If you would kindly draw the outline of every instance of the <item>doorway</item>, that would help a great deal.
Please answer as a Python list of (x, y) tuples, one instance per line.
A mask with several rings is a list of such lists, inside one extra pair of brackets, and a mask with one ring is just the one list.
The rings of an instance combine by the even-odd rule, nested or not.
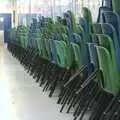
[[(0, 13), (0, 33), (1, 37), (0, 35), (1, 39), (0, 37), (0, 43), (2, 41), (4, 43), (8, 43), (10, 38), (10, 30), (12, 27), (12, 19), (11, 14), (7, 13), (4, 14)], [(4, 32), (3, 33), (3, 31), (4, 31)]]
[(0, 17), (0, 44), (3, 44), (4, 42), (4, 17)]

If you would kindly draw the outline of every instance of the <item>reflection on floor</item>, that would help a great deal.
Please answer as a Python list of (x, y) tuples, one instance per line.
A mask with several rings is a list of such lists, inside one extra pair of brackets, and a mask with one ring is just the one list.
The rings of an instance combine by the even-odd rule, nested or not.
[(24, 70), (24, 69), (15, 58), (13, 58), (7, 50), (6, 48), (0, 50), (0, 120), (73, 120), (72, 115), (64, 113), (59, 113), (60, 106), (56, 104), (56, 99), (54, 96), (51, 100), (47, 95), (49, 95), (47, 93), (43, 93), (42, 90), (35, 82)]
[(4, 31), (0, 30), (0, 45), (4, 43)]

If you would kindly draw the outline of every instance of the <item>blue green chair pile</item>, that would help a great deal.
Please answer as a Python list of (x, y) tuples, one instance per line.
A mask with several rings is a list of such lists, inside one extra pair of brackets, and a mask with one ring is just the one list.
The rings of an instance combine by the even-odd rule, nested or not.
[[(50, 90), (50, 95), (51, 98), (57, 86), (61, 87), (57, 103), (62, 105), (60, 112), (67, 106), (68, 107), (67, 112), (73, 111), (74, 119), (75, 120), (79, 119), (80, 120), (86, 119), (86, 114), (89, 120), (103, 120), (106, 118), (110, 118), (111, 114), (114, 114), (117, 109), (117, 115), (111, 117), (114, 118), (119, 118), (119, 114), (120, 110), (115, 107), (111, 110), (110, 109), (112, 104), (117, 105), (120, 103), (115, 96), (117, 96), (119, 91), (119, 81), (117, 65), (118, 51), (119, 49), (116, 44), (119, 42), (116, 36), (116, 32), (112, 26), (108, 24), (93, 24), (91, 15), (90, 11), (86, 8), (82, 9), (84, 10), (83, 18), (80, 18), (79, 24), (77, 24), (74, 16), (71, 11), (67, 11), (64, 15), (64, 19), (59, 17), (57, 21), (53, 22), (51, 18), (40, 18), (39, 22), (33, 18), (33, 22), (30, 27), (27, 28), (22, 26), (19, 26), (15, 33), (17, 33), (16, 41), (18, 41), (18, 46), (16, 43), (10, 42), (8, 45), (8, 49), (20, 62), (25, 68), (36, 80), (36, 82), (39, 82), (40, 86), (43, 86), (43, 91)], [(107, 31), (108, 27), (111, 31)], [(13, 36), (10, 40), (13, 41)]]
[[(64, 85), (65, 89), (64, 87), (63, 93), (65, 93), (63, 96), (61, 95), (58, 103), (62, 103), (63, 105), (61, 110), (61, 112), (66, 104), (69, 105), (70, 103), (70, 105), (67, 112), (69, 112), (69, 111), (71, 107), (75, 107), (75, 101), (78, 106), (77, 108), (75, 111), (75, 119), (80, 119), (80, 120), (84, 119), (84, 115), (88, 108), (88, 112), (90, 109), (89, 107), (92, 105), (90, 103), (97, 103), (95, 102), (96, 100), (99, 104), (100, 100), (101, 102), (97, 107), (92, 104), (94, 107), (92, 108), (94, 112), (93, 113), (89, 118), (90, 119), (99, 119), (102, 114), (103, 110), (106, 109), (107, 105), (109, 105), (109, 104), (113, 98), (113, 94), (116, 96), (118, 94), (119, 90), (119, 82), (118, 77), (117, 75), (109, 76), (117, 72), (116, 69), (114, 72), (114, 70), (110, 72), (110, 70), (107, 74), (106, 70), (107, 71), (110, 69), (116, 68), (116, 66), (114, 66), (114, 60), (115, 56), (114, 54), (116, 53), (112, 52), (112, 54), (113, 58), (111, 60), (110, 55), (109, 51), (110, 52), (111, 52), (113, 47), (112, 48), (111, 39), (108, 37), (110, 36), (100, 35), (96, 35), (99, 37), (92, 42), (97, 42), (98, 45), (96, 47), (96, 44), (94, 45), (96, 49), (97, 50), (93, 50), (98, 52), (95, 52), (92, 51), (92, 53), (96, 53), (97, 58), (98, 58), (99, 68), (97, 71), (100, 71), (100, 74), (102, 69), (102, 73), (99, 79), (99, 73), (97, 78), (100, 83), (104, 89), (105, 90), (103, 93), (102, 89), (98, 90), (98, 94), (95, 94), (96, 97), (93, 97), (94, 95), (94, 94), (91, 93), (90, 88), (88, 89), (88, 94), (86, 95), (85, 95), (87, 92), (84, 93), (84, 90), (83, 93), (84, 97), (86, 96), (86, 101), (85, 103), (85, 99), (84, 100), (82, 96), (81, 98), (82, 91), (84, 87), (84, 84), (80, 84), (82, 89), (81, 89), (77, 92), (76, 92), (77, 94), (80, 93), (80, 97), (77, 96), (78, 97), (76, 101), (76, 95), (75, 92), (77, 88), (77, 86), (79, 86), (79, 79), (81, 83), (81, 79), (76, 77), (73, 79), (72, 77), (70, 80), (67, 84)], [(93, 95), (89, 102), (88, 98), (90, 97), (90, 96), (88, 97), (89, 94), (91, 95), (91, 94)], [(84, 105), (83, 103), (80, 103), (83, 101), (80, 101), (79, 106), (78, 103), (78, 102), (80, 99), (84, 101)], [(83, 107), (85, 109), (82, 109), (82, 105), (83, 106), (86, 105), (87, 102), (87, 106), (85, 107)], [(91, 84), (86, 84), (86, 82), (85, 81), (85, 85), (88, 86)], [(82, 72), (80, 72), (77, 77), (79, 77), (81, 73)], [(109, 34), (112, 36), (109, 32), (105, 31), (108, 32), (105, 34)], [(108, 61), (107, 67), (106, 65), (105, 65), (107, 61)], [(106, 77), (105, 78), (106, 74), (108, 78), (108, 81)], [(71, 84), (75, 86), (72, 88)], [(111, 68), (110, 65), (113, 64), (113, 65)], [(96, 98), (94, 100), (94, 102), (93, 102), (93, 98)], [(97, 30), (100, 31), (101, 31), (101, 29)], [(72, 100), (71, 104), (70, 101), (70, 100)], [(102, 34), (104, 33), (100, 33), (98, 34)], [(92, 61), (93, 59), (94, 57), (92, 57)], [(95, 60), (97, 60), (96, 57), (95, 58)], [(111, 78), (111, 82), (110, 84), (110, 80)], [(118, 118), (118, 114), (117, 112), (117, 116)], [(86, 87), (85, 87), (86, 89), (88, 88)], [(94, 91), (93, 88), (92, 90)], [(80, 118), (77, 117), (79, 116)], [(114, 79), (115, 77), (115, 81)], [(76, 79), (76, 83), (75, 81)], [(88, 83), (90, 83), (89, 81)], [(95, 31), (96, 33), (96, 30)], [(107, 42), (104, 42), (105, 41)], [(106, 59), (103, 59), (104, 58)], [(103, 79), (100, 79), (101, 78)], [(106, 81), (103, 81), (104, 80)], [(106, 91), (108, 92), (105, 92)], [(99, 106), (100, 105), (102, 106)]]
[[(38, 82), (40, 78), (41, 80), (41, 84), (39, 85), (41, 85), (46, 82), (44, 78), (45, 76), (47, 77), (46, 73), (48, 73), (50, 79), (51, 73), (52, 74), (56, 74), (52, 76), (54, 76), (58, 78), (58, 76), (56, 76), (58, 72), (60, 72), (59, 75), (62, 72), (64, 73), (64, 68), (63, 70), (62, 66), (64, 66), (64, 62), (60, 61), (61, 63), (59, 63), (59, 59), (57, 60), (59, 65), (60, 64), (61, 64), (61, 67), (62, 68), (58, 68), (54, 63), (55, 62), (53, 58), (55, 57), (55, 55), (52, 59), (53, 59), (53, 63), (50, 63), (48, 60), (52, 58), (50, 58), (51, 53), (46, 53), (48, 52), (47, 50), (49, 47), (50, 46), (46, 46), (45, 45), (44, 41), (41, 41), (39, 40), (41, 36), (38, 35), (40, 34), (35, 33), (39, 36), (35, 37), (32, 35), (28, 41), (29, 48), (28, 46), (27, 51), (25, 50), (27, 49), (21, 49), (23, 50), (21, 59), (20, 60), (21, 64), (23, 64), (27, 69), (28, 67), (28, 72), (31, 72), (31, 76), (33, 73), (35, 78), (37, 75), (37, 80)], [(38, 42), (39, 45), (37, 47), (34, 46), (36, 45), (32, 42), (35, 42), (35, 38), (37, 43)], [(62, 44), (56, 41), (54, 43), (54, 41), (52, 42), (56, 45), (55, 47), (60, 44)], [(43, 60), (44, 59), (37, 56), (39, 55), (42, 54), (44, 58), (47, 58)], [(29, 31), (30, 35), (34, 33), (35, 32), (30, 32)], [(33, 31), (35, 31), (35, 29), (39, 31), (40, 32), (39, 30), (35, 28)], [(46, 45), (47, 45), (47, 42), (50, 42), (46, 40)], [(45, 49), (43, 48), (48, 47), (47, 49)], [(47, 68), (48, 71), (46, 71), (46, 66)], [(35, 23), (36, 23), (36, 21), (32, 22)], [(63, 44), (65, 43), (62, 40)], [(41, 32), (45, 32), (47, 31), (43, 31)], [(43, 43), (39, 43), (39, 42), (43, 42)], [(37, 49), (34, 49), (37, 48), (38, 47), (38, 51)], [(63, 76), (62, 74), (59, 76)], [(41, 44), (43, 45), (41, 46), (40, 46)], [(52, 80), (53, 78), (53, 77), (51, 78)], [(31, 39), (33, 38), (34, 40)], [(51, 70), (53, 69), (54, 71)], [(53, 83), (55, 84), (54, 81)], [(47, 85), (48, 87), (48, 82)], [(47, 25), (46, 27), (48, 27)], [(32, 56), (32, 60), (31, 58)], [(41, 77), (42, 75), (42, 79)], [(30, 29), (31, 31), (31, 28)], [(61, 72), (60, 71), (61, 69)], [(49, 81), (50, 83), (50, 80)]]
[[(99, 62), (101, 62), (99, 63), (100, 65), (99, 66), (100, 66), (100, 69), (104, 70), (102, 71), (103, 72), (102, 79), (103, 77), (107, 76), (105, 75), (105, 71), (106, 71), (111, 68), (110, 67), (109, 64), (113, 64), (113, 66), (114, 66), (114, 60), (113, 60), (113, 63), (109, 63), (112, 62), (110, 58), (110, 55), (107, 54), (108, 52), (106, 49), (108, 49), (109, 47), (107, 47), (107, 45), (108, 43), (105, 43), (104, 42), (102, 43), (102, 47), (98, 47), (97, 45), (96, 48), (97, 48), (98, 59), (99, 59)], [(109, 78), (111, 78), (112, 80), (111, 82), (112, 84), (110, 85), (110, 81), (109, 81), (110, 79), (108, 79), (108, 81), (106, 85), (106, 87), (105, 87), (105, 83), (104, 83), (105, 81), (102, 80), (102, 86), (104, 86), (104, 88), (107, 88), (105, 90), (107, 90), (109, 92), (104, 94), (104, 95), (106, 94), (106, 96), (104, 100), (107, 99), (106, 97), (108, 97), (109, 99), (107, 100), (107, 103), (108, 103), (107, 105), (109, 104), (109, 103), (112, 100), (113, 96), (111, 95), (111, 98), (109, 93), (113, 93), (114, 95), (117, 95), (119, 91), (119, 81), (117, 75), (114, 76), (113, 78), (112, 76), (109, 76)], [(65, 87), (67, 89), (66, 91), (67, 91), (67, 92), (65, 96), (62, 96), (63, 97), (63, 101), (62, 101), (63, 106), (61, 110), (62, 111), (62, 109), (63, 109), (65, 104), (68, 104), (70, 99), (72, 99), (71, 94), (74, 96), (73, 93), (74, 90), (71, 90), (72, 88), (71, 86), (68, 86), (66, 87), (66, 84)], [(101, 111), (101, 114), (100, 111), (97, 110), (97, 107), (94, 112), (96, 111), (97, 114), (93, 113), (94, 115), (91, 116), (90, 119), (99, 119), (102, 113), (102, 111)], [(110, 42), (111, 41), (110, 38), (108, 36), (100, 36), (100, 38), (99, 39), (101, 39), (100, 41), (102, 40), (103, 41), (105, 40), (105, 41), (108, 41), (109, 42), (109, 45), (111, 42)], [(108, 60), (109, 64), (107, 64), (109, 66), (109, 68), (107, 66), (106, 67), (104, 67), (106, 63), (104, 60), (102, 60), (106, 56), (106, 59), (105, 60)], [(114, 73), (117, 73), (115, 71), (111, 71), (111, 72), (109, 71), (110, 73), (106, 73), (107, 75), (114, 74)], [(81, 106), (79, 106), (80, 109), (77, 109), (78, 111), (81, 111), (80, 113), (78, 112), (78, 115), (77, 116), (79, 116), (81, 114), (82, 111), (81, 111)], [(108, 106), (103, 105), (105, 107), (101, 109), (104, 110)], [(71, 79), (70, 82), (71, 82), (71, 85), (76, 82), (73, 80), (72, 81), (74, 81), (72, 84)], [(82, 119), (84, 114), (82, 114), (82, 118), (80, 117), (80, 119)], [(113, 59), (115, 58), (114, 54), (113, 54)], [(113, 68), (116, 68), (116, 66), (115, 67), (111, 67), (112, 70)], [(74, 106), (74, 103), (72, 102), (72, 105), (73, 105), (72, 107)], [(109, 53), (111, 50), (109, 50)], [(107, 80), (106, 77), (105, 80)], [(74, 86), (74, 89), (75, 89), (75, 86)], [(103, 101), (103, 103), (106, 101)], [(87, 106), (87, 108), (90, 108)], [(77, 119), (77, 117), (74, 118)], [(101, 107), (99, 106), (98, 108)], [(101, 31), (100, 29), (99, 31)], [(104, 47), (106, 47), (105, 49)], [(116, 79), (114, 80), (114, 78)], [(76, 85), (78, 85), (78, 83)], [(110, 34), (109, 32), (107, 34), (109, 33)], [(100, 43), (101, 44), (101, 42)], [(105, 44), (107, 44), (105, 45)], [(114, 53), (112, 52), (112, 53)], [(105, 69), (107, 69), (105, 70)], [(77, 80), (78, 81), (78, 79)], [(70, 83), (69, 84), (70, 85)], [(110, 87), (110, 86), (112, 86)], [(90, 91), (90, 89), (89, 90)], [(110, 90), (110, 89), (112, 89)], [(102, 99), (101, 100), (102, 101)], [(85, 100), (84, 101), (85, 102)], [(76, 113), (76, 111), (75, 112)], [(95, 115), (97, 115), (95, 116)], [(106, 30), (106, 29), (105, 29)], [(106, 31), (107, 32), (107, 31)], [(101, 33), (102, 34), (102, 33)], [(112, 36), (112, 35), (111, 36)], [(103, 38), (104, 38), (104, 39)], [(102, 39), (103, 39), (103, 40)], [(98, 43), (98, 42), (97, 42)], [(111, 46), (111, 45), (110, 45)], [(103, 55), (104, 54), (104, 55)], [(106, 54), (106, 55), (105, 54)], [(95, 60), (96, 60), (96, 59)], [(103, 65), (104, 65), (104, 66)], [(107, 84), (108, 84), (108, 85)], [(82, 86), (83, 87), (83, 86)], [(108, 86), (109, 86), (109, 87)], [(68, 91), (67, 91), (68, 90)], [(64, 92), (63, 92), (64, 93)], [(90, 92), (91, 93), (91, 92)], [(109, 96), (109, 97), (108, 96)], [(110, 97), (110, 98), (109, 97)], [(80, 99), (80, 98), (79, 98)], [(82, 99), (83, 100), (83, 99)], [(99, 99), (100, 100), (100, 99)], [(60, 100), (61, 101), (61, 100)], [(88, 102), (88, 101), (87, 101)], [(109, 101), (109, 102), (108, 102)], [(68, 103), (67, 103), (68, 102)], [(70, 106), (71, 107), (71, 106)], [(68, 110), (69, 111), (69, 110)], [(84, 113), (84, 112), (83, 112)], [(99, 114), (98, 113), (99, 113)], [(94, 117), (93, 116), (94, 116)], [(118, 116), (117, 116), (118, 117)]]
[[(120, 5), (119, 1), (115, 0), (112, 0), (113, 6), (113, 13), (112, 11), (104, 12), (103, 13), (101, 17), (102, 17), (104, 23), (108, 23), (104, 26), (104, 29), (105, 27), (104, 32), (110, 35), (113, 40), (115, 49), (116, 51), (116, 58), (117, 64), (118, 74), (119, 76), (119, 55), (120, 57), (119, 52), (119, 48), (120, 44), (119, 43), (120, 40), (119, 35), (119, 22), (120, 22), (119, 20), (120, 10), (118, 6)], [(111, 101), (111, 103), (104, 112), (100, 120), (104, 119), (117, 120), (115, 119), (119, 120), (120, 118), (119, 114), (120, 112), (119, 107), (120, 109), (119, 100), (113, 99), (113, 101)], [(118, 93), (118, 99), (120, 95)]]

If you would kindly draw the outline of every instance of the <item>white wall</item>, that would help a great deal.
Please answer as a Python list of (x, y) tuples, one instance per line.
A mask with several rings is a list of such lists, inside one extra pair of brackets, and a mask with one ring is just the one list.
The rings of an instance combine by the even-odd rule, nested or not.
[(11, 6), (9, 0), (0, 0), (0, 13), (11, 13)]
[(54, 18), (57, 16), (62, 16), (65, 11), (69, 9), (74, 12), (74, 13), (77, 17), (81, 15), (82, 13), (82, 7), (88, 7), (91, 11), (93, 17), (93, 21), (96, 21), (97, 20), (99, 8), (101, 4), (102, 0), (18, 0), (17, 3), (17, 13), (23, 13), (21, 14), (28, 13), (34, 13), (43, 14), (45, 16), (50, 16)]

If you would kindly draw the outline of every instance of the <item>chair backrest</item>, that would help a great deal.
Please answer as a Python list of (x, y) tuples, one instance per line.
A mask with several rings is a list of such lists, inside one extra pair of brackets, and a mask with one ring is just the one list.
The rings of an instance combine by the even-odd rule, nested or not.
[(101, 34), (103, 35), (98, 35), (99, 41), (99, 45), (102, 46), (108, 50), (111, 56), (112, 63), (113, 65), (113, 69), (112, 69), (114, 74), (113, 75), (116, 80), (118, 80), (118, 76), (117, 63), (116, 57), (115, 50), (112, 39), (107, 35), (105, 35)]
[(21, 41), (22, 47), (26, 49), (28, 45), (28, 36), (24, 36), (26, 37), (21, 37)]
[(38, 24), (39, 29), (42, 27), (44, 27), (45, 18), (43, 16), (38, 18), (39, 19)]
[(101, 34), (103, 33), (102, 27), (100, 23), (96, 23), (92, 25), (93, 27), (93, 33), (98, 34), (98, 33)]
[[(120, 64), (120, 61), (119, 63), (120, 57), (120, 53), (119, 55), (120, 47), (119, 42), (117, 38), (116, 32), (114, 28), (111, 24), (105, 23), (101, 24), (100, 23), (96, 24), (93, 24), (93, 32), (97, 34), (106, 34), (110, 36), (112, 41), (113, 46), (115, 50), (115, 56), (117, 64), (117, 68), (119, 72), (120, 70), (120, 66), (119, 68)], [(92, 40), (95, 40), (92, 42), (97, 42), (98, 40), (97, 37), (98, 36), (93, 34), (92, 36)], [(95, 41), (96, 39), (97, 41)]]
[(14, 28), (10, 29), (10, 39), (12, 42), (12, 40), (16, 41), (17, 39), (17, 28)]
[(38, 53), (41, 57), (42, 54), (42, 50), (40, 42), (41, 38), (41, 37), (37, 38), (36, 39), (37, 43)]
[(91, 35), (92, 43), (94, 43), (98, 45), (99, 45), (98, 32), (97, 34), (93, 34)]
[(115, 94), (113, 95), (117, 95), (119, 91), (119, 81), (114, 78), (113, 67), (111, 56), (108, 50), (102, 46), (99, 46), (93, 43), (88, 43), (89, 50), (90, 54), (91, 64), (92, 62), (95, 67), (96, 65), (96, 69), (98, 69), (102, 72), (103, 76), (103, 80), (101, 81), (99, 81), (104, 89), (109, 92)]
[(46, 48), (45, 39), (42, 37), (41, 41), (40, 39), (41, 50), (41, 54), (43, 58), (48, 59), (48, 56)]
[(73, 33), (71, 19), (70, 21), (69, 17), (65, 17), (65, 18), (67, 25), (67, 29), (66, 27), (67, 31), (67, 35), (69, 36), (69, 40), (72, 40), (73, 39), (72, 36)]
[(96, 50), (95, 45), (94, 43), (87, 43), (89, 52), (89, 56), (90, 62), (91, 63), (94, 65), (97, 70), (99, 67), (98, 61), (97, 54)]
[(38, 44), (37, 46), (37, 40), (35, 39), (39, 38), (39, 34), (40, 34), (37, 29), (36, 31), (32, 33), (31, 39), (32, 47), (35, 49), (37, 49)]
[(56, 51), (55, 44), (54, 40), (50, 39), (50, 46), (51, 58), (51, 62), (55, 64), (56, 62)]
[(77, 25), (75, 17), (72, 11), (68, 10), (67, 12), (69, 16), (71, 23), (71, 25), (73, 32), (77, 33)]
[(57, 21), (56, 21), (54, 25), (54, 30), (55, 28), (54, 32), (60, 34), (61, 36), (62, 33), (66, 34), (66, 26), (61, 23)]
[(119, 39), (119, 45), (120, 43), (120, 23), (119, 25), (120, 21), (119, 15), (110, 11), (108, 12), (104, 12), (103, 15), (104, 22), (107, 23), (112, 24), (116, 31), (118, 39)]
[(102, 24), (103, 32), (105, 34), (109, 35), (113, 41), (113, 43), (115, 50), (116, 54), (117, 66), (118, 71), (120, 72), (120, 53), (119, 55), (120, 47), (119, 40), (118, 40), (116, 32), (114, 28), (111, 24), (105, 23), (106, 24)]
[(72, 24), (68, 14), (66, 13), (64, 13), (64, 17), (66, 21), (66, 24), (69, 30), (72, 31)]
[(113, 72), (115, 76), (114, 79), (115, 77), (117, 81), (118, 79), (118, 73), (117, 64), (116, 53), (113, 40), (107, 35), (103, 34), (94, 34), (96, 35), (92, 35), (93, 41), (95, 43), (97, 43), (97, 45), (105, 47), (109, 52), (111, 56), (113, 67)]
[(101, 25), (103, 24), (93, 24), (93, 26), (94, 32), (97, 34), (92, 34), (92, 38), (93, 42), (99, 44), (97, 45), (101, 45), (108, 49), (111, 54), (111, 57), (112, 55), (115, 59), (115, 54), (114, 56), (115, 52), (114, 50), (115, 50), (114, 44), (114, 40), (111, 39), (110, 36), (103, 34), (104, 30), (103, 26)]
[(89, 62), (89, 54), (87, 44), (85, 44), (84, 40), (80, 38), (82, 37), (77, 34), (75, 33), (74, 32), (73, 37), (74, 41), (71, 42), (78, 44), (76, 45), (79, 45), (80, 49), (80, 54), (82, 54), (82, 58), (81, 56), (80, 59), (83, 65), (90, 63)]
[(17, 34), (16, 34), (18, 38), (19, 42), (23, 48), (27, 48), (28, 40), (28, 31), (29, 29), (27, 27), (23, 26), (18, 26), (17, 30)]
[(118, 81), (116, 81), (115, 77), (114, 79), (113, 70), (112, 72), (113, 67), (110, 53), (109, 52), (107, 49), (101, 46), (96, 46), (97, 53), (99, 62), (99, 67), (103, 74), (103, 78), (104, 80), (103, 84), (103, 88), (107, 91), (115, 95), (116, 96), (118, 94), (119, 90), (119, 85)]
[(88, 32), (91, 33), (92, 31), (92, 17), (91, 13), (89, 9), (85, 7), (83, 7), (83, 16), (86, 20), (88, 25)]
[(62, 36), (61, 34), (62, 39), (60, 39), (64, 41), (68, 44), (70, 44), (70, 41), (67, 34), (62, 33)]
[(52, 39), (55, 40), (61, 40), (62, 39), (60, 34), (59, 33), (56, 33), (52, 34)]
[(112, 9), (105, 6), (103, 6), (99, 8), (99, 11), (97, 21), (98, 23), (102, 23), (103, 21), (103, 19), (102, 14), (107, 11), (112, 11)]
[(82, 65), (82, 58), (81, 54), (80, 47), (79, 45), (71, 42), (72, 50), (73, 48), (74, 57), (75, 58), (73, 58), (77, 68), (80, 69)]
[(45, 39), (44, 43), (45, 41), (45, 46), (47, 57), (48, 60), (51, 61), (52, 61), (52, 57), (51, 59), (52, 56), (51, 55), (51, 50), (50, 46), (51, 48), (50, 43), (50, 39)]
[(82, 40), (81, 36), (75, 33), (73, 33), (73, 40), (71, 42), (78, 44), (79, 44), (83, 41)]
[[(65, 42), (63, 41), (58, 41), (56, 40), (54, 41), (55, 45), (55, 51), (56, 63), (59, 67), (68, 68), (67, 63), (67, 56), (66, 47), (67, 47)], [(70, 58), (69, 57), (69, 59), (70, 59)]]
[(50, 52), (50, 44), (48, 40), (50, 40), (45, 38), (44, 37), (42, 33), (43, 32), (39, 30), (41, 29), (36, 29), (36, 33), (32, 34), (33, 35), (32, 40), (32, 45), (33, 43), (32, 47), (33, 46), (39, 51), (39, 55), (44, 58), (48, 60), (52, 59), (51, 58), (50, 55), (51, 57), (49, 50)]
[(36, 25), (37, 23), (36, 19), (33, 19), (33, 22), (30, 26), (28, 36), (28, 45), (30, 48), (34, 48), (35, 49), (37, 45), (37, 41), (35, 40), (37, 35), (37, 25)]
[(80, 17), (79, 21), (79, 25), (82, 26), (82, 27), (84, 30), (86, 36), (88, 36), (89, 32), (89, 30), (88, 23), (86, 19), (82, 17)]
[(77, 26), (78, 28), (78, 32), (76, 33), (80, 35), (82, 40), (86, 41), (87, 38), (83, 27), (81, 26), (83, 25), (78, 24)]

